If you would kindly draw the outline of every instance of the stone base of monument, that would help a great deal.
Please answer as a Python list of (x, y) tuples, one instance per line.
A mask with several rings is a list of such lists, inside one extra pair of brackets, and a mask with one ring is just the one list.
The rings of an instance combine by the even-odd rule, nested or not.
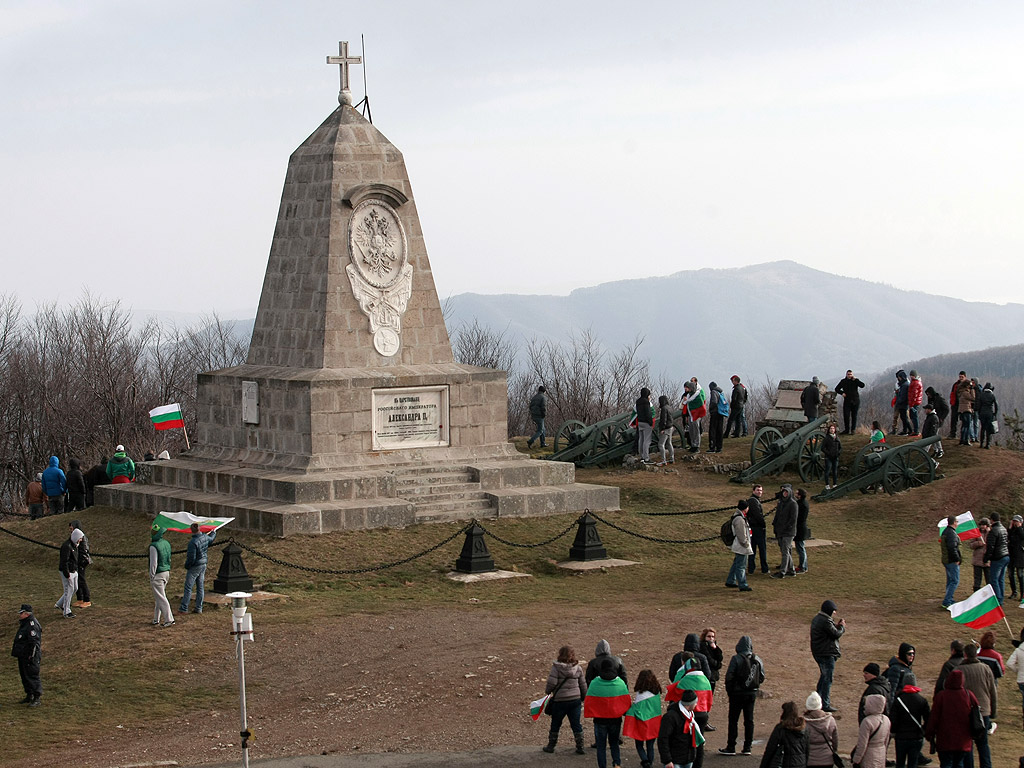
[(562, 569), (577, 571), (601, 570), (606, 568), (642, 565), (640, 562), (611, 558), (604, 558), (606, 559), (582, 561), (573, 560), (556, 562), (555, 566)]
[(529, 578), (533, 575), (519, 572), (500, 570), (495, 570), (479, 573), (464, 573), (453, 571), (448, 573), (447, 577), (452, 580), (464, 583), (471, 583), (516, 578)]
[(95, 491), (96, 503), (151, 514), (161, 511), (187, 511), (198, 516), (235, 517), (230, 527), (278, 537), (386, 527), (405, 527), (416, 523), (554, 515), (592, 510), (610, 511), (619, 509), (619, 488), (574, 482), (576, 470), (572, 464), (527, 459), (520, 456), (463, 463), (397, 463), (389, 468), (368, 468), (345, 471), (306, 473), (186, 459), (151, 463), (151, 483), (98, 486)]

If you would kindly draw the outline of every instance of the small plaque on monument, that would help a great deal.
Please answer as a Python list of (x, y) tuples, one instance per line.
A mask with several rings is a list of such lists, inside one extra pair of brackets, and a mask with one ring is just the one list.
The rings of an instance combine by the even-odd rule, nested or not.
[(244, 424), (259, 424), (259, 418), (258, 383), (254, 381), (242, 381), (242, 420)]
[(373, 450), (387, 450), (445, 446), (449, 445), (449, 386), (436, 386), (434, 387), (390, 388), (373, 390)]

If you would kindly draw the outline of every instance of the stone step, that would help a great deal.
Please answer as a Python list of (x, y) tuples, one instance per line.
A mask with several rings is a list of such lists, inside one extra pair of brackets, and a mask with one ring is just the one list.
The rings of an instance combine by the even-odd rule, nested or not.
[(422, 513), (431, 513), (439, 511), (463, 511), (470, 510), (487, 509), (491, 508), (491, 500), (482, 494), (476, 498), (466, 498), (425, 502), (415, 502), (415, 510), (418, 517)]
[(477, 494), (481, 492), (480, 483), (460, 483), (458, 484), (442, 484), (422, 486), (400, 487), (396, 490), (396, 496), (414, 501), (456, 497), (471, 494)]
[(417, 523), (430, 522), (448, 522), (466, 520), (473, 518), (485, 518), (492, 519), (498, 517), (498, 509), (492, 506), (489, 500), (483, 499), (470, 502), (464, 502), (456, 506), (452, 504), (442, 505), (417, 505), (415, 517)]
[(426, 475), (413, 478), (396, 478), (395, 485), (398, 492), (408, 489), (431, 487), (443, 485), (474, 485), (479, 486), (479, 482), (469, 473), (453, 473), (441, 475)]
[(424, 465), (406, 468), (396, 469), (394, 473), (399, 483), (403, 480), (428, 475), (443, 476), (441, 475), (464, 474), (472, 478), (472, 472), (466, 466), (455, 464), (457, 465)]

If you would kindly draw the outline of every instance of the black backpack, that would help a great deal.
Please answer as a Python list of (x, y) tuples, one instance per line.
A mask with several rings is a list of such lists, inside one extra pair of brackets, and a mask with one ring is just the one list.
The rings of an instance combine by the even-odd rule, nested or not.
[(735, 540), (735, 534), (733, 530), (733, 518), (731, 518), (723, 523), (720, 530), (720, 538), (727, 547), (731, 547)]
[(765, 677), (763, 667), (763, 663), (757, 655), (753, 654), (748, 661), (748, 669), (746, 677), (742, 683), (743, 690), (750, 691), (756, 691), (764, 681)]

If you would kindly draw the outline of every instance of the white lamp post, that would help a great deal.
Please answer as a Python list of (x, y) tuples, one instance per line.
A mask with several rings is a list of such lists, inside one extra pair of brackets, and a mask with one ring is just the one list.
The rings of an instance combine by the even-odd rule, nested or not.
[(226, 595), (232, 602), (232, 634), (235, 638), (239, 670), (240, 710), (242, 761), (243, 768), (248, 768), (248, 740), (252, 736), (247, 726), (244, 654), (244, 640), (253, 640), (252, 616), (247, 612), (246, 599), (252, 597), (251, 593), (241, 592), (233, 592)]

